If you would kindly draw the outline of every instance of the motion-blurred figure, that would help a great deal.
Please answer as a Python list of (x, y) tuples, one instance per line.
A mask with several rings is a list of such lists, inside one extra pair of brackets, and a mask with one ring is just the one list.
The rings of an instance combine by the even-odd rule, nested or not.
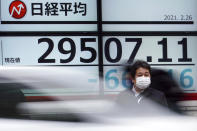
[(152, 78), (151, 79), (152, 82), (150, 86), (152, 87), (150, 88), (153, 88), (163, 92), (165, 95), (167, 99), (168, 107), (172, 110), (178, 113), (183, 113), (177, 104), (177, 101), (181, 101), (183, 97), (183, 93), (179, 87), (178, 83), (176, 82), (174, 78), (171, 77), (167, 71), (160, 69), (152, 69), (151, 74)]
[(21, 90), (24, 86), (24, 85), (16, 83), (11, 82), (9, 79), (0, 77), (0, 117), (11, 118), (20, 118), (19, 113), (17, 109), (17, 105), (22, 102), (25, 102), (26, 100), (24, 95)]

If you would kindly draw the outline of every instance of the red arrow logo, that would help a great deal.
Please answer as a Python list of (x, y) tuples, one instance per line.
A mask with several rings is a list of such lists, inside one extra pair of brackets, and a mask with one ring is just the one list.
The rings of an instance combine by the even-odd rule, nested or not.
[(25, 15), (27, 11), (26, 6), (23, 2), (19, 0), (16, 0), (12, 2), (9, 7), (9, 12), (11, 16), (17, 19), (23, 18)]

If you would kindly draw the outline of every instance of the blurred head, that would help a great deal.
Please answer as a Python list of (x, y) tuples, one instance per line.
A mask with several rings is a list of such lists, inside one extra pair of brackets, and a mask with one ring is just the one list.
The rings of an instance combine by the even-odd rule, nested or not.
[(129, 65), (129, 73), (131, 77), (129, 78), (131, 79), (133, 84), (134, 84), (134, 87), (144, 90), (142, 89), (146, 89), (150, 84), (151, 82), (150, 78), (151, 80), (151, 73), (150, 75), (151, 69), (150, 65), (146, 62), (141, 60), (139, 60), (135, 61), (130, 67)]

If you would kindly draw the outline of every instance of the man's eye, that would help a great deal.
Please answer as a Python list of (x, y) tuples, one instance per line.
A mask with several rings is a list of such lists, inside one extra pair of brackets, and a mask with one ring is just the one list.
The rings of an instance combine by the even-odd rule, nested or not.
[(144, 75), (146, 76), (150, 76), (150, 74), (148, 73), (146, 74)]

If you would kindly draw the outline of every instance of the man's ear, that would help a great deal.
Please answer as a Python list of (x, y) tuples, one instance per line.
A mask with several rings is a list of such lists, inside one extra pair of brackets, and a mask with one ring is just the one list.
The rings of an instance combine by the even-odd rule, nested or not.
[(131, 77), (130, 78), (132, 82), (133, 83), (134, 83), (134, 79), (135, 78)]
[(126, 77), (130, 80), (131, 80), (132, 83), (134, 83), (134, 80), (132, 76), (130, 75), (129, 75)]

